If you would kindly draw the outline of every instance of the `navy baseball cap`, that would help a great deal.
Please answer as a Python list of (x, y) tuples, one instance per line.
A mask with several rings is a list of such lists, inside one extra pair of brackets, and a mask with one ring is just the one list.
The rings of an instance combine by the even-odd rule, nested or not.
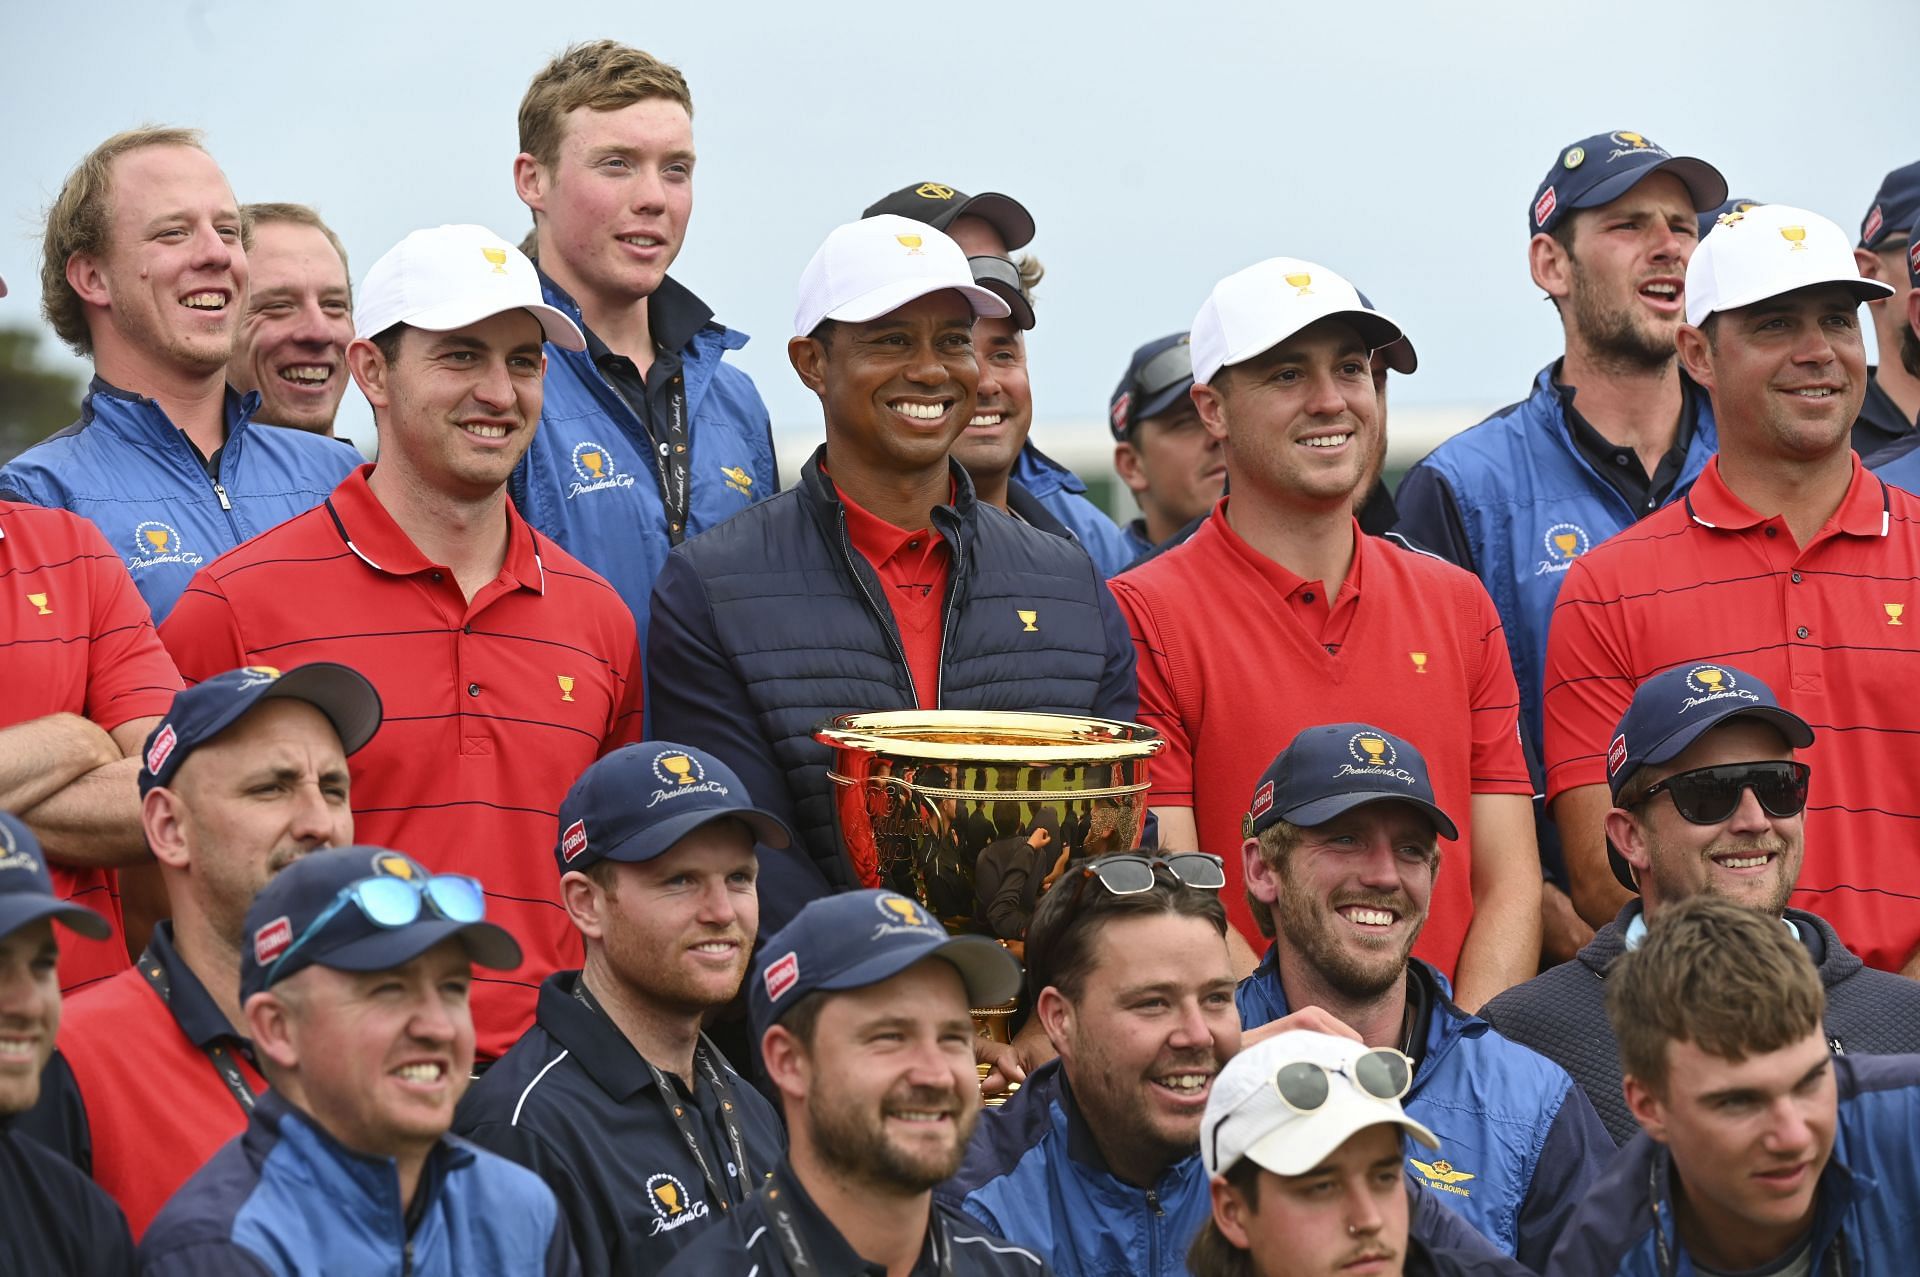
[(1688, 188), (1696, 213), (1712, 209), (1728, 198), (1727, 184), (1717, 168), (1694, 157), (1676, 157), (1641, 134), (1625, 130), (1595, 135), (1566, 147), (1540, 184), (1529, 207), (1530, 233), (1548, 233), (1575, 210), (1602, 206), (1618, 198), (1652, 173), (1665, 171), (1680, 179)]
[(1872, 250), (1878, 249), (1889, 237), (1912, 225), (1920, 213), (1920, 160), (1887, 173), (1861, 226), (1860, 246)]
[(271, 878), (246, 911), (241, 959), (240, 992), (242, 1001), (269, 987), (268, 973), (275, 984), (312, 965), (356, 973), (397, 969), (450, 937), (462, 939), (474, 964), (497, 970), (510, 970), (521, 964), (522, 952), (514, 938), (499, 925), (481, 920), (460, 921), (443, 915), (424, 897), (417, 918), (400, 926), (382, 926), (353, 904), (348, 890), (365, 880), (382, 877), (404, 880), (425, 891), (433, 875), (408, 856), (385, 848), (357, 845), (308, 853)]
[(1311, 727), (1300, 732), (1268, 767), (1255, 790), (1243, 826), (1244, 837), (1253, 837), (1282, 820), (1299, 827), (1314, 827), (1359, 806), (1387, 800), (1407, 802), (1427, 813), (1441, 835), (1453, 841), (1459, 837), (1455, 823), (1438, 807), (1423, 755), (1406, 740), (1366, 724), (1346, 723)]
[(1761, 202), (1750, 198), (1738, 197), (1730, 198), (1719, 205), (1698, 215), (1698, 236), (1703, 239), (1717, 226), (1721, 224), (1721, 219), (1733, 214), (1743, 214), (1751, 209), (1761, 206)]
[(882, 983), (927, 957), (937, 956), (951, 963), (963, 978), (971, 1007), (997, 1006), (1017, 996), (1023, 977), (1018, 963), (1004, 947), (982, 935), (951, 935), (924, 907), (897, 893), (881, 890), (860, 890), (817, 899), (807, 904), (791, 922), (767, 940), (756, 959), (750, 991), (750, 1014), (756, 1039), (808, 993), (818, 990), (847, 991)]
[[(1672, 668), (1645, 681), (1637, 688), (1609, 746), (1606, 761), (1611, 796), (1616, 805), (1626, 784), (1644, 766), (1657, 766), (1671, 761), (1712, 728), (1738, 717), (1752, 717), (1772, 724), (1795, 750), (1810, 747), (1814, 733), (1804, 719), (1780, 706), (1771, 689), (1757, 678), (1734, 667), (1710, 662)], [(1630, 890), (1637, 890), (1630, 868), (1609, 842), (1608, 855), (1615, 877)]]
[(1160, 415), (1188, 400), (1193, 381), (1189, 333), (1183, 331), (1151, 341), (1136, 349), (1118, 386), (1110, 399), (1109, 412), (1110, 426), (1115, 442), (1126, 442), (1132, 430), (1140, 421)]
[(95, 941), (108, 939), (113, 932), (107, 919), (90, 909), (59, 898), (54, 891), (41, 847), (32, 831), (15, 816), (0, 811), (0, 938), (10, 934), (24, 926), (48, 917)]
[[(1389, 369), (1402, 375), (1410, 375), (1418, 369), (1417, 354), (1409, 338), (1402, 329), (1401, 336), (1396, 340), (1380, 348)], [(1379, 313), (1377, 308), (1364, 293), (1356, 288), (1356, 293), (1362, 305), (1370, 312)]]
[(627, 745), (596, 760), (576, 781), (561, 804), (555, 857), (560, 871), (581, 870), (598, 861), (644, 862), (659, 856), (692, 831), (712, 821), (735, 817), (749, 825), (757, 841), (775, 849), (786, 849), (793, 841), (790, 829), (780, 818), (756, 806), (735, 773), (717, 758), (703, 751), (662, 740)]
[(224, 672), (177, 693), (164, 718), (146, 739), (138, 781), (141, 794), (169, 783), (191, 751), (211, 741), (264, 699), (292, 699), (307, 702), (327, 716), (341, 740), (344, 752), (350, 756), (369, 741), (382, 722), (382, 705), (377, 691), (364, 676), (346, 665), (317, 661), (285, 672), (270, 666), (252, 666)]
[(1908, 271), (1911, 285), (1920, 289), (1920, 219), (1917, 219), (1910, 229), (1907, 250)]
[(926, 223), (944, 231), (960, 216), (976, 216), (988, 222), (999, 232), (1009, 252), (1019, 250), (1032, 242), (1036, 224), (1027, 209), (1011, 197), (993, 191), (971, 196), (943, 183), (927, 181), (903, 187), (868, 206), (861, 214), (863, 219), (883, 214), (894, 214)]

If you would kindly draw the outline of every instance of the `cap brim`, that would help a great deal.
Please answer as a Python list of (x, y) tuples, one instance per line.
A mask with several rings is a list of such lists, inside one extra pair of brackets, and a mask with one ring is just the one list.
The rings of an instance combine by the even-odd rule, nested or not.
[(1605, 838), (1606, 848), (1609, 865), (1617, 881), (1631, 893), (1638, 894), (1639, 887), (1634, 877), (1632, 868), (1614, 846), (1610, 838)]
[(377, 731), (383, 719), (383, 706), (377, 691), (367, 678), (351, 667), (333, 662), (317, 662), (288, 671), (275, 681), (252, 705), (256, 705), (268, 699), (294, 699), (310, 704), (327, 716), (339, 737), (345, 754), (352, 755), (365, 745)]
[(1030, 213), (1012, 197), (996, 192), (983, 192), (967, 199), (951, 211), (944, 222), (935, 224), (944, 229), (961, 216), (979, 217), (995, 227), (1010, 252), (1019, 250), (1031, 243), (1036, 231), (1035, 223)]
[(1299, 1115), (1247, 1147), (1242, 1156), (1279, 1176), (1299, 1176), (1317, 1167), (1353, 1135), (1374, 1125), (1400, 1125), (1429, 1150), (1441, 1147), (1438, 1139), (1427, 1127), (1411, 1117), (1385, 1112), (1379, 1102), (1355, 1096), (1349, 1103), (1329, 1103), (1311, 1113)]
[(841, 304), (822, 316), (823, 320), (854, 323), (863, 323), (879, 318), (923, 297), (946, 291), (958, 292), (966, 297), (975, 315), (984, 318), (1005, 318), (1011, 314), (1011, 308), (996, 292), (976, 284), (963, 284), (927, 278), (912, 278), (892, 281)]
[(658, 823), (615, 844), (605, 851), (584, 859), (585, 864), (597, 860), (611, 860), (638, 864), (656, 858), (693, 831), (715, 821), (733, 818), (748, 824), (758, 842), (774, 849), (785, 850), (792, 845), (791, 831), (777, 816), (758, 808), (744, 807), (729, 809), (707, 809), (685, 812)]
[(1566, 205), (1570, 209), (1589, 209), (1603, 206), (1618, 198), (1654, 173), (1667, 172), (1679, 179), (1688, 188), (1696, 215), (1714, 209), (1728, 200), (1728, 189), (1725, 179), (1713, 165), (1693, 157), (1673, 156), (1654, 164), (1633, 168), (1603, 180)]
[(97, 940), (110, 939), (113, 927), (105, 917), (88, 908), (54, 897), (32, 892), (17, 892), (0, 896), (0, 938), (9, 935), (23, 927), (43, 919), (53, 919), (86, 938)]
[(1814, 735), (1810, 725), (1798, 716), (1783, 708), (1757, 705), (1732, 709), (1721, 715), (1692, 721), (1651, 746), (1640, 759), (1639, 767), (1669, 763), (1708, 731), (1738, 718), (1752, 718), (1768, 723), (1777, 729), (1790, 747), (1797, 749), (1809, 748), (1813, 743)]
[(1728, 312), (1804, 289), (1836, 285), (1846, 287), (1859, 302), (1879, 301), (1893, 295), (1896, 290), (1892, 285), (1854, 275), (1836, 275), (1828, 278), (1796, 279), (1782, 285), (1775, 283), (1762, 283), (1744, 293), (1718, 298), (1712, 302), (1712, 310), (1702, 313), (1696, 322), (1690, 314), (1689, 322), (1697, 326), (1713, 314)]
[(484, 921), (465, 923), (435, 917), (368, 935), (337, 948), (315, 953), (306, 965), (358, 972), (389, 970), (406, 964), (449, 938), (461, 939), (475, 965), (495, 970), (512, 970), (524, 960), (520, 946), (506, 930), (494, 923)]
[(470, 298), (425, 309), (394, 321), (427, 331), (440, 332), (454, 331), (513, 310), (525, 310), (540, 322), (546, 340), (566, 350), (578, 352), (587, 349), (584, 335), (572, 319), (563, 312), (544, 303), (531, 302), (506, 305), (478, 303)]
[(1133, 409), (1131, 416), (1136, 421), (1141, 421), (1165, 414), (1181, 404), (1190, 402), (1193, 381), (1190, 377), (1165, 388)]
[(1314, 827), (1358, 807), (1384, 801), (1405, 803), (1427, 814), (1440, 834), (1450, 840), (1458, 840), (1458, 829), (1448, 816), (1433, 803), (1402, 791), (1379, 790), (1344, 793), (1315, 800), (1277, 813), (1278, 818), (1304, 828)]
[(1379, 348), (1384, 355), (1386, 364), (1390, 370), (1403, 375), (1410, 375), (1417, 371), (1418, 363), (1417, 354), (1410, 339), (1403, 334), (1400, 339)]
[(1337, 308), (1307, 316), (1299, 322), (1282, 324), (1243, 343), (1241, 348), (1232, 351), (1222, 360), (1221, 367), (1230, 367), (1257, 357), (1314, 324), (1328, 318), (1340, 318), (1350, 321), (1370, 350), (1383, 348), (1404, 340), (1405, 333), (1392, 319), (1380, 312), (1356, 308)]
[(1011, 288), (994, 280), (980, 281), (980, 286), (986, 288), (1008, 306), (1010, 319), (1023, 331), (1031, 330), (1035, 325), (1035, 313), (1023, 294), (1015, 288)]
[(939, 957), (949, 962), (961, 975), (971, 1007), (997, 1007), (1016, 997), (1023, 979), (1019, 964), (1005, 948), (984, 936), (960, 935), (916, 949), (897, 949), (876, 955), (812, 986), (821, 990), (840, 991), (867, 987), (889, 979), (928, 957)]

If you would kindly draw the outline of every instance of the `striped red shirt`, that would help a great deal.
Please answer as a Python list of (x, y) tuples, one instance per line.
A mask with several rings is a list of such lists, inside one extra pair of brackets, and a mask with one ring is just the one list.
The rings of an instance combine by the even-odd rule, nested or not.
[(476, 970), (473, 1003), (481, 1057), (496, 1058), (532, 1023), (538, 985), (551, 971), (580, 965), (581, 942), (560, 904), (553, 854), (558, 806), (574, 779), (602, 753), (640, 738), (642, 685), (636, 629), (630, 612), (610, 585), (506, 508), (510, 541), (501, 575), (467, 601), (450, 570), (427, 559), (386, 512), (367, 484), (370, 465), (347, 477), (326, 502), (229, 552), (198, 572), (160, 632), (189, 681), (252, 663), (288, 668), (316, 660), (340, 661), (365, 673), (381, 694), (386, 718), (373, 740), (350, 759), (356, 841), (405, 850), (432, 870), (471, 873), (487, 886), (490, 917), (508, 927), (526, 951), (526, 962), (511, 974)]
[[(139, 719), (163, 716), (180, 686), (180, 678), (155, 632), (149, 612), (121, 560), (90, 521), (65, 511), (0, 501), (0, 683), (0, 728), (66, 711), (86, 717), (108, 732)], [(115, 932), (106, 942), (63, 937), (59, 976), (63, 990), (71, 991), (129, 967), (113, 871), (49, 864), (56, 891), (109, 917)]]
[(1228, 881), (1220, 895), (1232, 920), (1256, 947), (1262, 942), (1244, 894), (1241, 823), (1262, 772), (1299, 731), (1319, 724), (1353, 721), (1380, 727), (1413, 742), (1425, 755), (1438, 803), (1460, 827), (1461, 840), (1444, 848), (1428, 921), (1413, 951), (1452, 976), (1471, 918), (1472, 794), (1531, 794), (1517, 729), (1518, 697), (1502, 627), (1491, 599), (1475, 577), (1430, 555), (1408, 552), (1354, 530), (1356, 556), (1330, 608), (1321, 583), (1307, 582), (1248, 545), (1227, 523), (1225, 499), (1189, 541), (1110, 581), (1136, 640), (1141, 721), (1164, 734), (1168, 746), (1150, 762), (1151, 805), (1193, 808), (1201, 849), (1223, 857)]
[(1784, 519), (1759, 515), (1725, 487), (1716, 458), (1684, 499), (1645, 518), (1574, 562), (1561, 589), (1550, 630), (1544, 690), (1548, 798), (1579, 786), (1606, 784), (1605, 753), (1636, 686), (1658, 672), (1692, 662), (1728, 663), (1765, 681), (1782, 703), (1813, 725), (1816, 742), (1799, 756), (1813, 767), (1806, 831), (1807, 854), (1792, 903), (1827, 918), (1850, 948), (1872, 965), (1897, 970), (1920, 943), (1920, 716), (1911, 697), (1920, 672), (1920, 498), (1883, 483), (1855, 460), (1853, 479), (1839, 508), (1807, 546), (1798, 546)]

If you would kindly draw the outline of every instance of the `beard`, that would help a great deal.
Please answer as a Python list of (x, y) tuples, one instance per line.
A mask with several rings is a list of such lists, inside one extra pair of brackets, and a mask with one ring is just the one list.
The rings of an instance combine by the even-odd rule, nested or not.
[[(1148, 1097), (1149, 1078), (1184, 1072), (1203, 1072), (1216, 1075), (1226, 1061), (1216, 1048), (1163, 1051), (1144, 1072), (1136, 1072), (1137, 1065), (1123, 1066), (1110, 1059), (1097, 1033), (1077, 1033), (1072, 1060), (1072, 1095), (1111, 1168), (1129, 1167), (1151, 1180), (1160, 1172), (1193, 1154), (1201, 1138), (1198, 1120), (1189, 1130), (1161, 1125)], [(1124, 1149), (1114, 1147), (1113, 1141), (1124, 1142)]]
[[(1657, 843), (1649, 847), (1649, 868), (1659, 900), (1673, 904), (1703, 891), (1753, 908), (1773, 918), (1782, 916), (1797, 881), (1801, 859), (1786, 839), (1775, 834), (1752, 838), (1718, 838), (1697, 853), (1687, 849), (1669, 849)], [(1740, 855), (1772, 854), (1775, 858), (1771, 864), (1772, 878), (1752, 883), (1758, 894), (1750, 897), (1728, 893), (1710, 866), (1703, 880), (1675, 872), (1675, 866), (1698, 855), (1703, 861), (1715, 856)]]
[[(844, 1175), (909, 1197), (924, 1192), (952, 1177), (958, 1170), (978, 1117), (978, 1106), (951, 1092), (903, 1084), (887, 1094), (875, 1109), (853, 1096), (833, 1096), (831, 1087), (815, 1095), (826, 1102), (810, 1106), (806, 1118), (812, 1146), (823, 1160)], [(948, 1146), (936, 1149), (901, 1147), (888, 1138), (885, 1114), (891, 1110), (927, 1110), (953, 1113), (953, 1139)]]
[(1575, 263), (1571, 296), (1575, 325), (1597, 364), (1621, 373), (1636, 374), (1659, 373), (1676, 358), (1673, 332), (1651, 328), (1645, 317), (1630, 304), (1614, 305), (1601, 295), (1601, 290)]
[[(1276, 926), (1283, 937), (1337, 994), (1361, 1002), (1382, 996), (1404, 978), (1410, 952), (1425, 922), (1424, 914), (1416, 918), (1412, 902), (1401, 894), (1339, 901), (1338, 905), (1315, 898), (1284, 881), (1276, 902)], [(1334, 910), (1350, 905), (1388, 910), (1401, 918), (1414, 920), (1403, 939), (1354, 937), (1361, 944), (1345, 943), (1334, 929), (1346, 925)]]

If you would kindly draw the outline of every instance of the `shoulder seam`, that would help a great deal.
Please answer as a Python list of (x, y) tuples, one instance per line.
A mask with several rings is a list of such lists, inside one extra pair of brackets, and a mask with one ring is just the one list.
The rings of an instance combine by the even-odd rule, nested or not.
[(563, 1048), (558, 1055), (539, 1070), (517, 1099), (508, 1124), (517, 1128), (523, 1107), (534, 1089), (551, 1069), (567, 1058), (570, 1052)]

